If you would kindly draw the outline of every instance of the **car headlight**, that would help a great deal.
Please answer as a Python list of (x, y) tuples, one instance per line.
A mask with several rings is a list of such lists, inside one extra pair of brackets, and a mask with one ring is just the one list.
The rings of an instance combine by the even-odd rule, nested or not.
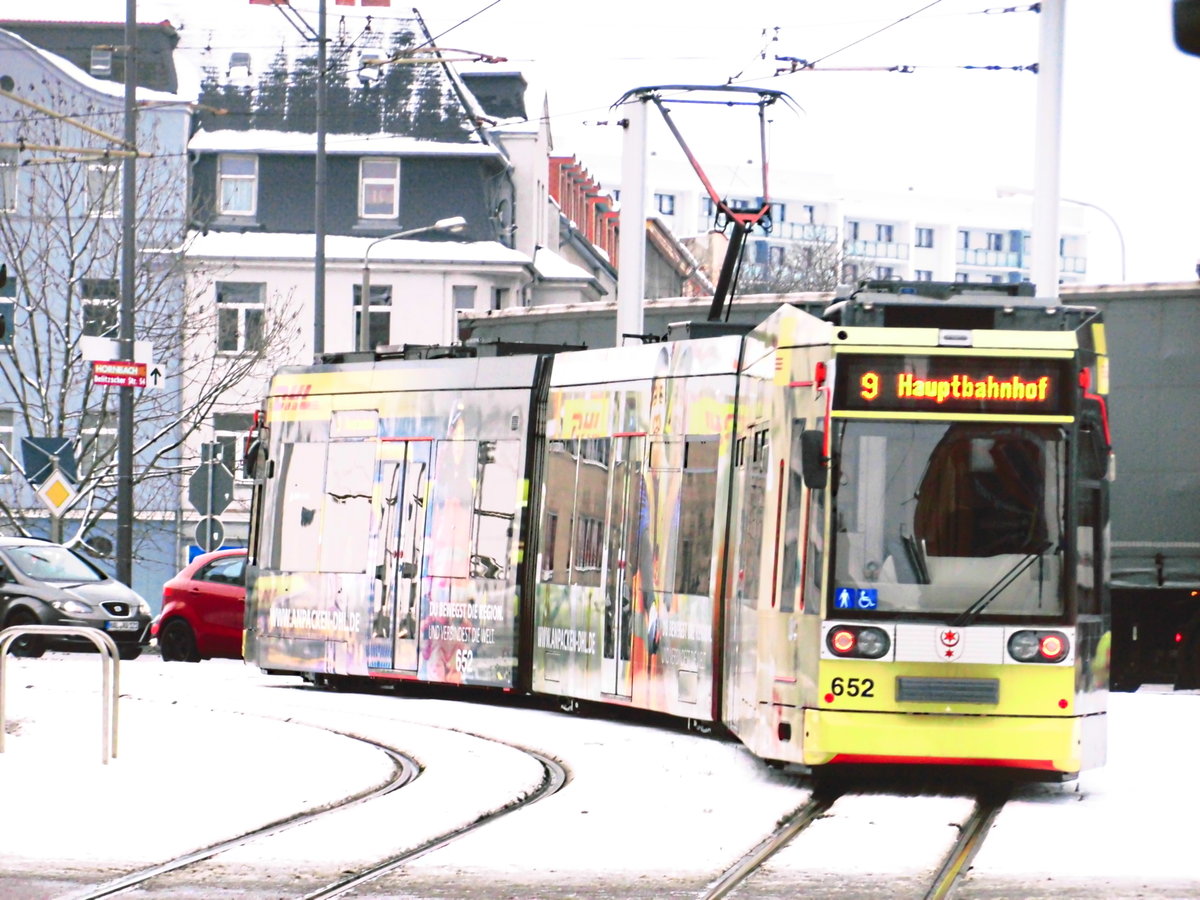
[(148, 604), (145, 600), (140, 600), (137, 607), (138, 613), (140, 615), (151, 616), (151, 610)]
[(93, 612), (93, 607), (79, 600), (73, 599), (66, 599), (64, 600), (56, 600), (50, 601), (50, 605), (61, 612), (73, 615), (85, 615)]

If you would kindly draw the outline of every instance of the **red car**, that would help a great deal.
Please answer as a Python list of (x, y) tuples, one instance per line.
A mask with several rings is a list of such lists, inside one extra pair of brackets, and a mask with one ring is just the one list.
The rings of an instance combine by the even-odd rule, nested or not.
[(162, 660), (194, 662), (210, 658), (242, 658), (246, 549), (238, 548), (221, 550), (200, 555), (163, 586), (162, 610), (151, 625), (151, 636), (156, 639)]

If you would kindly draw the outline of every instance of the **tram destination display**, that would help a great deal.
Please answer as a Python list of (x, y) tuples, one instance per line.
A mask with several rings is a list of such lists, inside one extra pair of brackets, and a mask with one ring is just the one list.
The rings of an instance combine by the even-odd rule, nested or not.
[(922, 412), (1035, 415), (1070, 415), (1067, 369), (1062, 360), (1042, 358), (978, 357), (897, 354), (893, 355), (842, 354), (838, 356), (835, 404), (838, 409), (857, 412)]

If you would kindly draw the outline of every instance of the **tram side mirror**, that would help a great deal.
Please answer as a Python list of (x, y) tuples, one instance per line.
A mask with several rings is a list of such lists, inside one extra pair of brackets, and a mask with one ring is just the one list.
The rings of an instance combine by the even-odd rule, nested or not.
[(1184, 53), (1200, 56), (1200, 0), (1174, 0), (1173, 12), (1174, 37), (1177, 48)]
[(801, 469), (804, 482), (807, 488), (815, 490), (825, 488), (827, 484), (828, 472), (827, 465), (828, 459), (823, 455), (824, 445), (824, 434), (822, 430), (811, 429), (801, 432)]
[(1089, 480), (1102, 480), (1107, 477), (1111, 447), (1106, 439), (1101, 408), (1093, 401), (1085, 401), (1080, 429), (1080, 470), (1083, 477)]
[(253, 479), (260, 476), (270, 477), (272, 473), (264, 464), (267, 460), (267, 452), (265, 444), (260, 440), (256, 438), (248, 442), (243, 458), (243, 475), (248, 479)]

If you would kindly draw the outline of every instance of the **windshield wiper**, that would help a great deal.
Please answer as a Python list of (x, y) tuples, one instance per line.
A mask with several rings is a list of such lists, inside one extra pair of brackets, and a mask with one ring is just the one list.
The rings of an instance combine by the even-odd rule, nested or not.
[(1031, 552), (1021, 559), (1003, 575), (976, 600), (950, 623), (952, 627), (964, 627), (974, 622), (987, 606), (995, 599), (1052, 546), (1052, 542), (1047, 542), (1037, 550)]
[(928, 567), (924, 540), (918, 542), (915, 536), (908, 534), (902, 534), (901, 539), (918, 584), (931, 584), (931, 578)]

